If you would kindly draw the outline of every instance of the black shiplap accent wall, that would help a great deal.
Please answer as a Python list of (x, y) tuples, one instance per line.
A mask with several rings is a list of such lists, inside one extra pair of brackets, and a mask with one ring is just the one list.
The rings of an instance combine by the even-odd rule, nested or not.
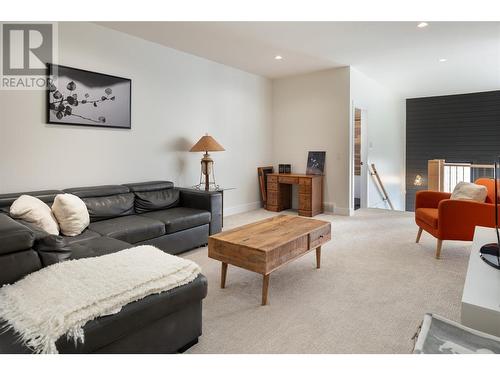
[(417, 174), (422, 175), (427, 181), (427, 159), (444, 159), (451, 162), (492, 163), (500, 153), (500, 91), (494, 91), (466, 94), (406, 99), (406, 211), (413, 211), (416, 191), (427, 188), (427, 186), (414, 187), (414, 179)]

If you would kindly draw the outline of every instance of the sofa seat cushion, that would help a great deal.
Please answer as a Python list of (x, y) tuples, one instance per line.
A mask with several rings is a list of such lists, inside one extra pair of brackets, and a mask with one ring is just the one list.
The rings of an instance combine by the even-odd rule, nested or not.
[(101, 237), (102, 236), (98, 233), (87, 229), (77, 236), (69, 237), (64, 236), (66, 243), (71, 244), (69, 245), (74, 244), (92, 239)]
[(126, 249), (133, 247), (131, 244), (123, 241), (108, 237), (97, 237), (75, 243), (69, 244), (71, 250), (71, 254), (70, 259), (77, 259), (93, 257), (114, 253)]
[(210, 212), (204, 210), (182, 207), (177, 207), (169, 209), (150, 212), (141, 214), (140, 216), (158, 220), (164, 223), (166, 227), (166, 233), (168, 234), (173, 233), (187, 229), (210, 223), (211, 216)]
[(438, 209), (436, 208), (418, 208), (415, 213), (417, 219), (421, 220), (427, 224), (434, 228), (438, 228)]
[(90, 224), (89, 229), (102, 235), (124, 241), (132, 244), (138, 242), (143, 241), (160, 236), (166, 233), (164, 223), (154, 219), (137, 215), (131, 215), (100, 221), (98, 221)]

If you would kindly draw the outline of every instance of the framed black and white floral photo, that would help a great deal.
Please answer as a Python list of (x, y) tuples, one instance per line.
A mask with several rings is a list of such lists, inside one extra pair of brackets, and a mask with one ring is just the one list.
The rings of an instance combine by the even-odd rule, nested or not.
[(306, 174), (320, 175), (324, 175), (324, 171), (326, 152), (324, 151), (309, 151), (308, 154)]
[(131, 129), (131, 83), (130, 79), (53, 64), (48, 64), (47, 115), (47, 123), (54, 124), (77, 125)]

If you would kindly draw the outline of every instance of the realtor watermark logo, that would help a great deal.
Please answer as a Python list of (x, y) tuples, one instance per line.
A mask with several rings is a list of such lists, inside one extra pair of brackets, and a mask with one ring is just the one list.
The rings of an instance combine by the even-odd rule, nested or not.
[(7, 90), (38, 90), (47, 88), (47, 63), (56, 63), (55, 59), (57, 55), (57, 23), (1, 23), (1, 66), (0, 89)]

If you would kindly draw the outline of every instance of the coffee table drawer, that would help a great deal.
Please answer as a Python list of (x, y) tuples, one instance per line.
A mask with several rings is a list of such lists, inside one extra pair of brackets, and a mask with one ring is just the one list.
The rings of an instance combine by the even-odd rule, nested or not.
[(314, 231), (309, 234), (309, 249), (315, 248), (330, 240), (331, 238), (331, 225), (327, 225)]

